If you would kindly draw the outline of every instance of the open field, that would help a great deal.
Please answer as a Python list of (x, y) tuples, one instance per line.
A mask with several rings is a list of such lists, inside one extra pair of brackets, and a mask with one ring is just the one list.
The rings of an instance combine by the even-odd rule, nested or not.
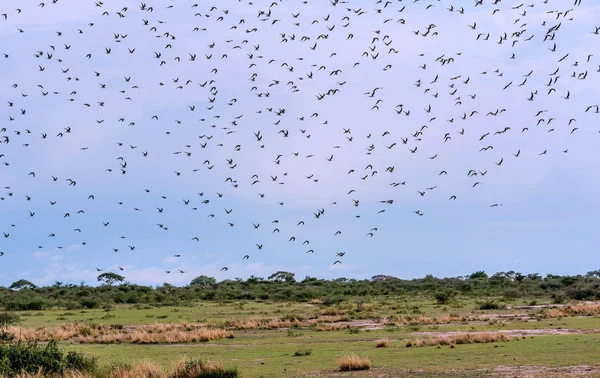
[[(277, 303), (254, 301), (200, 302), (178, 307), (158, 307), (143, 305), (115, 305), (107, 309), (23, 311), (16, 312), (22, 319), (19, 325), (6, 328), (10, 334), (32, 340), (47, 341), (53, 334), (66, 350), (81, 352), (98, 357), (101, 364), (132, 364), (148, 358), (167, 369), (184, 355), (205, 361), (218, 361), (226, 367), (236, 367), (243, 377), (272, 377), (375, 376), (380, 377), (409, 375), (428, 376), (562, 376), (576, 373), (582, 376), (600, 376), (600, 365), (597, 358), (600, 352), (600, 304), (589, 301), (556, 306), (548, 300), (536, 299), (536, 305), (530, 306), (531, 298), (508, 301), (503, 309), (479, 310), (479, 301), (458, 297), (451, 304), (441, 305), (424, 297), (409, 300), (405, 297), (385, 297), (362, 301), (350, 300), (329, 306), (316, 303)], [(371, 369), (362, 372), (341, 373), (336, 363), (337, 356), (352, 353), (371, 361)]]

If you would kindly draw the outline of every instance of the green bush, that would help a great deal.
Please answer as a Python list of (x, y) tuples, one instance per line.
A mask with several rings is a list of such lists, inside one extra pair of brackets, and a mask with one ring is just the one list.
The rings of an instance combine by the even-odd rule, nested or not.
[(494, 301), (489, 301), (490, 300), (480, 303), (478, 309), (481, 310), (500, 310), (505, 308), (505, 306), (501, 304)]
[(19, 316), (11, 312), (3, 311), (5, 312), (0, 312), (0, 327), (4, 327), (12, 325), (18, 324), (21, 320)]
[(46, 306), (46, 301), (39, 296), (35, 295), (17, 295), (12, 298), (7, 299), (4, 303), (4, 309), (8, 311), (31, 311), (35, 310), (39, 311), (44, 309)]
[(600, 298), (600, 291), (592, 287), (574, 287), (570, 288), (566, 291), (566, 295), (570, 298), (576, 300), (594, 300)]
[(447, 304), (450, 302), (451, 296), (448, 292), (438, 292), (437, 294), (436, 292), (435, 298), (438, 304)]
[(98, 300), (94, 298), (84, 298), (79, 302), (83, 307), (89, 309), (93, 309), (98, 308), (100, 304)]
[(56, 341), (52, 340), (44, 346), (36, 343), (26, 343), (21, 341), (14, 343), (0, 344), (0, 374), (3, 376), (13, 377), (22, 372), (26, 372), (34, 374), (41, 368), (45, 375), (57, 374), (62, 374), (69, 370), (76, 370), (82, 372), (93, 372), (96, 368), (96, 359), (83, 356), (75, 352), (66, 353), (58, 347)]
[(336, 295), (332, 296), (327, 296), (321, 299), (323, 305), (328, 306), (329, 306), (341, 303), (347, 300), (346, 299), (346, 298), (342, 296)]
[(511, 288), (510, 289), (506, 289), (503, 293), (503, 296), (508, 299), (513, 299), (520, 298), (522, 297), (522, 293), (520, 290)]
[(310, 356), (312, 354), (312, 350), (308, 349), (309, 350), (297, 350), (294, 354), (294, 356), (300, 357), (301, 356)]
[(561, 304), (565, 303), (565, 295), (561, 293), (556, 293), (552, 295), (553, 303), (557, 304)]

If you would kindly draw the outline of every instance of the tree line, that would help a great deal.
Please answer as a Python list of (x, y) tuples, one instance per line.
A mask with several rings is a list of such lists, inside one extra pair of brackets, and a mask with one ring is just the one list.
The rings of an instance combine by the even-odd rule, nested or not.
[(429, 296), (441, 303), (447, 303), (457, 296), (478, 297), (502, 296), (507, 299), (552, 297), (557, 304), (569, 300), (600, 300), (600, 269), (581, 275), (542, 275), (535, 273), (523, 274), (515, 271), (501, 272), (490, 275), (483, 271), (478, 271), (466, 276), (446, 278), (437, 278), (431, 275), (414, 279), (403, 279), (386, 275), (376, 275), (369, 279), (339, 278), (328, 280), (307, 276), (301, 280), (297, 280), (294, 273), (283, 271), (276, 272), (266, 278), (253, 276), (243, 279), (217, 281), (214, 277), (200, 276), (193, 279), (187, 286), (176, 286), (166, 283), (154, 287), (134, 284), (127, 281), (125, 277), (111, 272), (102, 273), (97, 278), (99, 285), (77, 284), (67, 284), (58, 281), (51, 285), (40, 287), (27, 280), (21, 279), (6, 287), (0, 286), (0, 304), (6, 310), (29, 311), (58, 306), (70, 309), (85, 308), (95, 308), (118, 303), (165, 305), (183, 305), (198, 300), (212, 301), (239, 300), (290, 301), (304, 302), (318, 298), (326, 304), (338, 303), (352, 297), (419, 295)]

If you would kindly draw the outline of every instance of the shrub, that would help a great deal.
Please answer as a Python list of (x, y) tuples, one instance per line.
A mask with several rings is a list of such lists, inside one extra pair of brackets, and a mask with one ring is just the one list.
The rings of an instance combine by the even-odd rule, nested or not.
[(448, 304), (451, 298), (451, 296), (446, 292), (438, 292), (437, 294), (436, 292), (435, 298), (438, 304)]
[(562, 304), (565, 302), (565, 298), (564, 294), (560, 293), (556, 293), (552, 295), (554, 305), (555, 304)]
[(0, 327), (5, 327), (10, 325), (14, 325), (20, 322), (20, 320), (21, 320), (19, 316), (11, 312), (9, 312), (3, 311), (5, 312), (0, 312)]
[(93, 309), (98, 308), (100, 304), (98, 300), (94, 298), (84, 298), (79, 302), (82, 307), (89, 309)]
[(236, 378), (240, 376), (236, 368), (225, 369), (220, 362), (207, 363), (200, 360), (195, 360), (187, 358), (175, 364), (174, 368), (172, 373), (167, 376), (170, 378)]
[(308, 349), (310, 350), (297, 350), (294, 354), (294, 356), (310, 356), (312, 354), (312, 350)]
[(519, 298), (522, 296), (522, 292), (520, 290), (511, 288), (510, 289), (506, 289), (503, 294), (504, 297), (508, 299), (514, 299)]
[(330, 306), (344, 302), (346, 299), (345, 297), (341, 296), (328, 296), (323, 298), (322, 297), (321, 303), (326, 306)]
[(4, 303), (4, 309), (7, 311), (31, 311), (35, 310), (38, 311), (43, 310), (46, 306), (46, 301), (37, 295), (26, 294), (24, 293), (20, 293), (14, 297), (7, 299)]
[(340, 371), (346, 371), (369, 370), (372, 365), (370, 360), (367, 358), (361, 357), (353, 353), (347, 353), (347, 354), (337, 357), (337, 365)]
[(570, 288), (566, 291), (566, 295), (570, 298), (576, 300), (594, 300), (600, 298), (600, 293), (598, 290), (591, 287), (582, 287), (580, 288)]
[(389, 347), (389, 340), (385, 339), (381, 339), (376, 341), (376, 348), (385, 348)]
[(494, 301), (489, 301), (490, 300), (480, 303), (478, 309), (483, 310), (500, 310), (505, 308), (505, 306)]
[(58, 348), (56, 341), (52, 340), (47, 345), (40, 345), (36, 343), (27, 343), (20, 341), (14, 343), (4, 344), (0, 344), (0, 374), (4, 376), (14, 376), (22, 372), (26, 372), (32, 374), (42, 371), (44, 375), (51, 374), (62, 374), (70, 370), (76, 370), (80, 372), (92, 372), (96, 367), (96, 358), (89, 358), (75, 352), (68, 352), (67, 354), (62, 350)]
[(77, 302), (70, 300), (69, 301), (63, 302), (59, 304), (60, 306), (65, 308), (68, 310), (74, 310), (80, 308), (81, 308), (81, 304)]

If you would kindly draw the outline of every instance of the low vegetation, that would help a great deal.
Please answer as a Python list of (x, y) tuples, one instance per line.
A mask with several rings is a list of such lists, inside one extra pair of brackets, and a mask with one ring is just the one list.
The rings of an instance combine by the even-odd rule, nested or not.
[[(196, 300), (246, 300), (314, 302), (328, 306), (333, 306), (345, 301), (350, 297), (370, 297), (419, 293), (426, 293), (442, 305), (454, 303), (457, 295), (479, 298), (492, 296), (510, 299), (551, 296), (557, 302), (568, 300), (600, 300), (600, 269), (583, 275), (563, 276), (549, 274), (543, 277), (537, 273), (499, 272), (489, 276), (481, 270), (470, 275), (450, 278), (437, 278), (430, 275), (423, 278), (407, 280), (385, 275), (380, 275), (361, 280), (342, 278), (327, 280), (307, 276), (298, 282), (293, 273), (280, 271), (265, 278), (253, 276), (247, 279), (226, 280), (219, 282), (213, 277), (200, 276), (192, 280), (188, 286), (177, 287), (167, 283), (154, 287), (131, 284), (124, 277), (109, 272), (99, 275), (100, 286), (65, 284), (59, 281), (48, 287), (38, 287), (31, 281), (19, 280), (0, 291), (0, 303), (7, 311), (36, 311), (57, 306), (69, 309), (99, 308), (111, 304), (151, 304), (156, 306), (181, 305)], [(483, 302), (481, 307), (502, 306), (497, 302)]]
[(359, 356), (354, 353), (347, 353), (342, 355), (337, 358), (337, 365), (340, 371), (351, 371), (368, 370), (372, 367), (371, 361), (367, 358)]
[(132, 365), (122, 364), (99, 366), (96, 359), (74, 352), (66, 353), (58, 347), (56, 340), (43, 345), (18, 341), (0, 344), (0, 376), (5, 377), (30, 378), (52, 377), (81, 378), (228, 378), (235, 378), (239, 376), (237, 369), (233, 368), (225, 369), (220, 362), (206, 362), (185, 357), (184, 359), (175, 362), (171, 370), (167, 372), (159, 365), (149, 360), (144, 360)]
[(233, 332), (222, 329), (208, 328), (186, 323), (172, 324), (158, 324), (130, 326), (126, 328), (121, 325), (108, 325), (81, 323), (73, 323), (50, 327), (40, 327), (35, 329), (13, 326), (6, 327), (5, 332), (12, 337), (29, 341), (42, 342), (52, 340), (66, 340), (83, 344), (97, 343), (101, 344), (122, 343), (152, 344), (193, 343), (234, 337)]
[(427, 338), (419, 338), (407, 340), (406, 347), (438, 346), (445, 346), (447, 345), (452, 346), (460, 344), (489, 343), (509, 341), (516, 338), (509, 337), (505, 333), (497, 332), (491, 332), (487, 333), (460, 333), (451, 335), (437, 336), (431, 336)]
[(22, 373), (35, 374), (41, 374), (57, 376), (62, 376), (68, 372), (76, 374), (93, 372), (97, 366), (95, 358), (89, 358), (77, 353), (73, 352), (66, 353), (60, 349), (55, 341), (51, 341), (45, 345), (20, 341), (15, 342), (9, 341), (8, 343), (0, 344), (0, 374), (3, 376), (13, 377), (18, 374)]
[(570, 304), (562, 308), (548, 309), (546, 315), (551, 318), (556, 318), (570, 316), (600, 316), (600, 303), (580, 303), (578, 304)]
[[(578, 298), (593, 298), (600, 283), (599, 276), (593, 272), (583, 276), (523, 275), (511, 272), (488, 276), (482, 271), (464, 277), (439, 279), (429, 276), (421, 279), (403, 280), (387, 276), (376, 276), (369, 280), (321, 280), (309, 278), (297, 283), (292, 273), (279, 272), (274, 277), (218, 282), (210, 277), (200, 277), (183, 287), (164, 285), (153, 288), (128, 284), (121, 276), (103, 275), (100, 286), (54, 284), (43, 288), (22, 280), (0, 291), (0, 345), (36, 345), (40, 348), (59, 346), (70, 353), (47, 363), (31, 358), (11, 360), (0, 356), (0, 376), (93, 378), (150, 377), (236, 377), (239, 370), (246, 377), (335, 376), (331, 362), (338, 362), (338, 370), (351, 371), (371, 369), (366, 375), (405, 376), (420, 368), (426, 376), (436, 376), (450, 368), (469, 377), (489, 374), (494, 366), (587, 366), (600, 372), (597, 360), (597, 339), (600, 326), (600, 303)], [(178, 361), (181, 355), (198, 356), (199, 352), (204, 360)], [(69, 361), (81, 361), (79, 368)], [(203, 342), (210, 342), (210, 347), (199, 346)], [(310, 292), (301, 299), (297, 293)], [(378, 363), (372, 368), (369, 357)]]

